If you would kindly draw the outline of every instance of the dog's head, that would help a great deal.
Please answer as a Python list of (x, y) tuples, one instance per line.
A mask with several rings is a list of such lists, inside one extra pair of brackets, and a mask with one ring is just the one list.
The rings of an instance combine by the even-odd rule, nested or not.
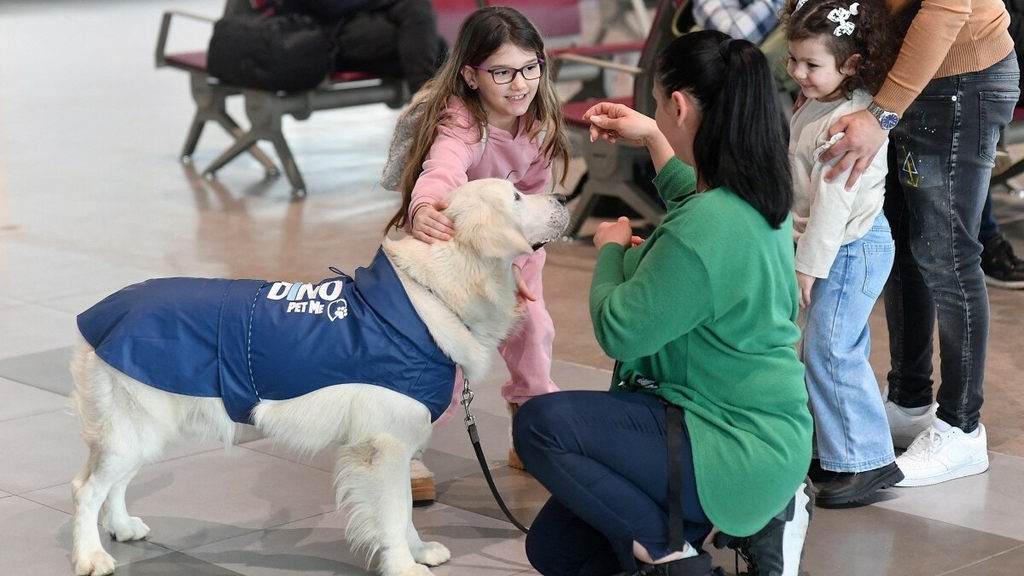
[(455, 241), (474, 248), (477, 253), (488, 257), (507, 258), (530, 253), (544, 244), (560, 237), (568, 225), (569, 217), (564, 196), (552, 194), (527, 195), (520, 192), (507, 180), (493, 178), (472, 181), (453, 190), (447, 197), (449, 206), (444, 212), (454, 223)]

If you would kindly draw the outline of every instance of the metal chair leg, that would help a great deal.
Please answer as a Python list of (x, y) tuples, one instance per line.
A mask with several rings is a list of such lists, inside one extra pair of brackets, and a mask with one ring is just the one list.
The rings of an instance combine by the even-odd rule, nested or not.
[[(196, 113), (194, 117), (181, 154), (182, 161), (190, 162), (206, 122), (215, 121), (237, 140), (246, 133), (226, 111), (226, 97), (237, 93), (236, 89), (226, 87), (209, 83), (206, 75), (194, 72), (190, 75), (192, 96), (196, 107)], [(271, 158), (253, 143), (247, 150), (264, 168), (268, 175), (277, 175), (277, 167)]]

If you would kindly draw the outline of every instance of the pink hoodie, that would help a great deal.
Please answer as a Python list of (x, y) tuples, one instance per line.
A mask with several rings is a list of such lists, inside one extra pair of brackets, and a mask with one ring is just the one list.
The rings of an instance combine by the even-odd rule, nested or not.
[[(486, 143), (481, 144), (475, 121), (460, 99), (452, 96), (447, 103), (447, 116), (438, 130), (413, 191), (409, 211), (410, 219), (419, 206), (442, 200), (453, 188), (472, 180), (491, 177), (509, 179), (522, 193), (533, 194), (550, 191), (552, 177), (550, 161), (541, 154), (540, 147), (522, 125), (516, 135), (488, 124)], [(524, 301), (525, 314), (518, 330), (507, 338), (498, 349), (509, 369), (510, 379), (502, 385), (501, 394), (509, 403), (520, 404), (538, 395), (559, 390), (550, 377), (552, 358), (553, 322), (543, 303), (542, 271), (547, 254), (542, 248), (533, 253), (517, 257), (512, 263), (522, 271), (522, 277), (530, 291), (539, 298), (535, 301)], [(463, 382), (457, 375), (450, 407), (437, 423), (443, 422), (452, 417), (461, 397)], [(411, 220), (405, 228), (411, 229)]]
[(448, 100), (447, 116), (440, 127), (423, 165), (423, 171), (416, 182), (412, 195), (409, 212), (410, 217), (419, 205), (427, 203), (431, 204), (446, 197), (451, 190), (468, 181), (492, 177), (508, 179), (524, 194), (548, 193), (551, 183), (550, 160), (542, 155), (539, 144), (531, 138), (526, 128), (521, 126), (516, 135), (488, 124), (486, 144), (480, 142), (476, 123), (462, 101), (454, 96)]

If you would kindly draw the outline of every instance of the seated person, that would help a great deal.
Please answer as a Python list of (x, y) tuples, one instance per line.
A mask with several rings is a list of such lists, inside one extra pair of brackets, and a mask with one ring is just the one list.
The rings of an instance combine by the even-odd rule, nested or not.
[[(290, 12), (309, 14), (329, 26), (337, 26), (338, 51), (335, 59), (337, 70), (366, 72), (377, 76), (389, 78), (404, 78), (408, 83), (411, 92), (415, 92), (434, 75), (443, 59), (447, 44), (437, 31), (437, 16), (431, 0), (251, 0), (257, 8), (272, 7), (277, 13)], [(228, 0), (236, 4), (240, 0)]]
[(759, 45), (778, 25), (778, 15), (784, 0), (692, 0), (692, 14), (696, 25), (704, 29), (718, 30), (738, 39), (745, 39)]

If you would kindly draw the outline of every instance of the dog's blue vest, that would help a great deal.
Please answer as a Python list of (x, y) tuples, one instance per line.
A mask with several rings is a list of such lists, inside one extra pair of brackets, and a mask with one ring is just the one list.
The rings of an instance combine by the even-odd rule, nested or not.
[(455, 366), (434, 341), (409, 300), (389, 260), (380, 249), (369, 267), (356, 269), (355, 278), (344, 275), (313, 284), (224, 279), (170, 278), (150, 280), (118, 291), (78, 316), (79, 330), (104, 361), (129, 376), (164, 391), (191, 396), (222, 398), (229, 415), (236, 422), (251, 423), (251, 410), (261, 399), (280, 400), (292, 398), (335, 384), (364, 383), (387, 387), (424, 403), (435, 421), (448, 408), (452, 396)]

